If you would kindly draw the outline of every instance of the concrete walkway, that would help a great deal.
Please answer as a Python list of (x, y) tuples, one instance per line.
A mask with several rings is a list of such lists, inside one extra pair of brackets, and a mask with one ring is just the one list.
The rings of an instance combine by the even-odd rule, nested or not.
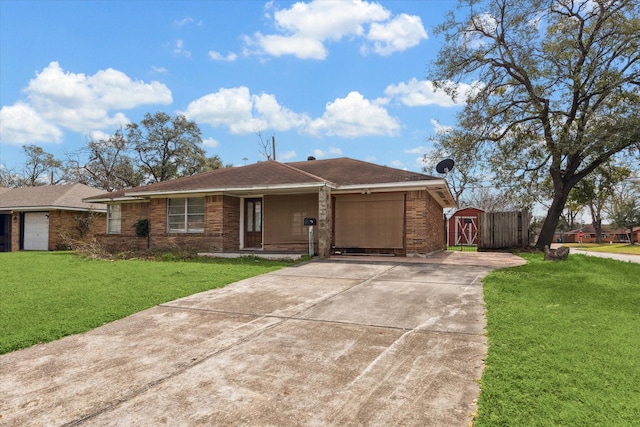
[(572, 247), (570, 250), (570, 254), (579, 254), (596, 257), (613, 259), (626, 262), (640, 263), (640, 255), (623, 254), (592, 251), (592, 250), (587, 251)]
[(0, 356), (0, 425), (17, 426), (265, 426), (336, 425), (405, 426), (468, 426), (475, 408), (486, 345), (481, 280), (491, 269), (525, 263), (522, 259), (509, 254), (447, 253), (423, 259), (335, 259), (298, 265), (158, 306), (85, 333)]

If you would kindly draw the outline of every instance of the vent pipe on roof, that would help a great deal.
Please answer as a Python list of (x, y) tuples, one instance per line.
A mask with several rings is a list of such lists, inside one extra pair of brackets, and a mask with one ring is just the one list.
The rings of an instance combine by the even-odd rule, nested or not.
[(313, 161), (317, 159), (313, 156), (308, 156), (307, 161)]

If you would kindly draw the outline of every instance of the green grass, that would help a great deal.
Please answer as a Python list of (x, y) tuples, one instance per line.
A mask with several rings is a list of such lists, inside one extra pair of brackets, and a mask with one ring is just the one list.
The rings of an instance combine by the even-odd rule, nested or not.
[(580, 243), (566, 243), (561, 245), (589, 251), (626, 254), (640, 255), (640, 245), (620, 244), (621, 243), (613, 244), (605, 244), (585, 243), (581, 245)]
[(460, 245), (456, 246), (447, 246), (447, 251), (454, 251), (473, 252), (477, 252), (477, 246), (473, 245)]
[(161, 303), (199, 292), (223, 286), (232, 282), (278, 269), (289, 264), (285, 262), (264, 261), (252, 258), (235, 260), (204, 258), (188, 261), (167, 261), (123, 260), (117, 261), (89, 260), (68, 252), (15, 252), (11, 253), (0, 253), (0, 354), (26, 347), (42, 342), (48, 342), (71, 334), (80, 333)]
[(640, 265), (571, 254), (567, 262), (544, 262), (541, 254), (525, 254), (528, 265), (496, 271), (487, 276), (484, 281), (489, 350), (481, 385), (478, 415), (475, 426), (637, 426), (640, 418)]

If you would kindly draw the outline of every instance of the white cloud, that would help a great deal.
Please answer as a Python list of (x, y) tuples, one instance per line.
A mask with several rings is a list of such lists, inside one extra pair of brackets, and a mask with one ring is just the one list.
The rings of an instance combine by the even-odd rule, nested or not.
[(262, 51), (272, 56), (279, 57), (285, 55), (293, 55), (301, 59), (326, 59), (327, 52), (322, 42), (308, 37), (292, 36), (270, 35), (263, 35), (260, 33), (255, 33), (255, 44), (259, 45)]
[(287, 130), (304, 127), (310, 120), (305, 114), (298, 114), (280, 105), (273, 94), (252, 95), (246, 86), (233, 88), (222, 88), (217, 92), (206, 95), (190, 103), (184, 113), (187, 118), (211, 125), (212, 127), (227, 126), (232, 134), (248, 134), (268, 129), (281, 130)]
[(219, 141), (218, 141), (213, 138), (207, 138), (202, 141), (203, 146), (211, 148), (215, 148), (219, 147), (220, 144)]
[(297, 155), (295, 151), (286, 151), (288, 152), (280, 153), (276, 153), (277, 155), (277, 159), (280, 160), (286, 161), (294, 159)]
[(404, 152), (404, 153), (409, 154), (423, 154), (427, 152), (428, 150), (428, 148), (424, 146), (420, 146), (409, 149), (405, 149)]
[(395, 85), (388, 85), (384, 92), (388, 97), (397, 99), (402, 103), (407, 106), (413, 107), (435, 105), (443, 107), (449, 107), (465, 105), (467, 96), (476, 92), (479, 85), (477, 81), (472, 84), (467, 84), (463, 83), (455, 84), (451, 81), (449, 84), (454, 85), (458, 94), (454, 100), (442, 89), (436, 89), (431, 81), (427, 80), (419, 80), (413, 78), (407, 82), (402, 82)]
[(267, 19), (272, 20), (276, 30), (275, 34), (264, 34), (258, 31), (252, 36), (245, 36), (245, 54), (265, 54), (273, 56), (292, 55), (302, 59), (325, 59), (328, 55), (326, 44), (330, 42), (336, 42), (346, 38), (350, 40), (361, 38), (365, 41), (373, 44), (372, 49), (376, 54), (386, 55), (415, 46), (423, 39), (427, 37), (420, 17), (402, 14), (392, 19), (391, 12), (377, 3), (357, 0), (329, 1), (313, 0), (309, 2), (296, 2), (290, 8), (271, 11), (274, 7), (274, 3), (270, 2), (265, 6)]
[(172, 100), (171, 92), (165, 85), (155, 81), (148, 83), (132, 80), (125, 74), (111, 68), (99, 71), (91, 76), (66, 72), (54, 61), (31, 81), (25, 90), (30, 104), (36, 111), (51, 122), (74, 131), (83, 132), (126, 124), (129, 120), (120, 111), (109, 117), (109, 110), (130, 109), (147, 104), (170, 104)]
[(313, 151), (314, 157), (319, 158), (323, 158), (329, 156), (341, 156), (343, 151), (339, 148), (334, 147), (330, 147), (327, 152), (319, 149), (316, 149)]
[(19, 145), (38, 142), (60, 142), (62, 137), (62, 131), (57, 127), (46, 120), (33, 109), (24, 103), (17, 103), (12, 106), (3, 106), (0, 110), (0, 141), (3, 143)]
[(300, 128), (305, 126), (310, 120), (308, 116), (296, 113), (280, 105), (277, 101), (274, 95), (265, 94), (253, 95), (252, 98), (255, 109), (259, 116), (265, 120), (270, 129), (281, 130), (288, 130), (294, 128)]
[(297, 113), (280, 104), (273, 94), (252, 95), (248, 87), (222, 88), (217, 91), (190, 102), (183, 114), (190, 119), (214, 127), (225, 126), (234, 134), (248, 134), (268, 130), (284, 131), (294, 130), (316, 136), (337, 136), (351, 138), (375, 135), (398, 135), (401, 123), (395, 118), (390, 116), (385, 108), (366, 99), (357, 92), (352, 92), (344, 98), (340, 98), (327, 104), (323, 116), (313, 120), (305, 113)]
[(438, 134), (444, 133), (449, 131), (453, 129), (453, 127), (440, 124), (437, 120), (433, 119), (429, 120), (433, 126), (435, 132)]
[(338, 40), (343, 37), (353, 35), (362, 35), (364, 30), (362, 25), (372, 21), (380, 21), (388, 18), (391, 13), (377, 3), (371, 3), (364, 1), (347, 1), (335, 2), (316, 0), (308, 3), (300, 2), (295, 3), (290, 9), (276, 11), (274, 15), (277, 27), (284, 31), (308, 36), (320, 40), (325, 40), (329, 39)]
[(184, 41), (180, 39), (176, 41), (173, 50), (174, 55), (179, 56), (183, 56), (187, 58), (190, 58), (192, 53), (184, 48)]
[(212, 59), (217, 61), (232, 62), (236, 61), (238, 57), (238, 55), (232, 52), (230, 52), (225, 56), (220, 53), (216, 51), (209, 51), (208, 56)]
[(168, 71), (165, 67), (157, 66), (151, 66), (152, 71), (155, 73), (161, 73), (159, 74), (165, 73)]
[(78, 74), (64, 71), (57, 62), (52, 62), (33, 78), (24, 90), (26, 102), (19, 101), (12, 106), (3, 106), (4, 114), (12, 117), (9, 124), (3, 119), (3, 142), (24, 143), (30, 142), (59, 141), (62, 134), (62, 128), (87, 134), (96, 130), (122, 126), (130, 121), (121, 111), (111, 112), (115, 110), (129, 109), (148, 104), (169, 104), (173, 101), (171, 92), (165, 85), (155, 81), (148, 83), (133, 80), (122, 72), (112, 69), (101, 70), (93, 75)]
[[(423, 170), (426, 168), (432, 168), (433, 166), (429, 164), (429, 161), (425, 158), (424, 154), (423, 156), (417, 157), (416, 160), (416, 166)], [(428, 173), (428, 170), (424, 171)]]
[(95, 131), (89, 132), (89, 137), (94, 141), (105, 140), (109, 139), (112, 135), (101, 130), (97, 130)]
[(403, 168), (404, 166), (403, 162), (402, 162), (398, 160), (394, 160), (390, 162), (389, 165), (394, 168)]
[(187, 16), (181, 20), (175, 21), (174, 23), (177, 27), (181, 27), (194, 22), (194, 19), (190, 17)]
[(213, 127), (224, 125), (228, 127), (232, 133), (240, 134), (253, 132), (257, 130), (262, 130), (258, 125), (257, 121), (252, 117), (252, 111), (253, 107), (249, 90), (247, 87), (239, 87), (235, 88), (222, 88), (218, 92), (209, 94), (189, 103), (184, 113), (187, 118), (201, 122), (207, 123)]
[(312, 121), (308, 127), (307, 132), (313, 135), (326, 135), (350, 138), (373, 135), (397, 135), (401, 126), (397, 119), (390, 116), (386, 109), (367, 100), (359, 93), (354, 91), (348, 94), (346, 98), (340, 98), (326, 105), (325, 112), (322, 117)]
[(424, 39), (428, 38), (420, 17), (401, 14), (389, 22), (381, 23), (372, 23), (367, 38), (374, 42), (373, 51), (383, 56), (387, 56), (397, 52), (406, 50), (417, 45)]

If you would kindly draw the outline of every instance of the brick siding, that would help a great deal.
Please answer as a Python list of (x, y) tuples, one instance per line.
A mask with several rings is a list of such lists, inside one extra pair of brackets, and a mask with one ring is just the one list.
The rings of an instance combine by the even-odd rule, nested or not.
[[(211, 252), (235, 251), (239, 250), (240, 210), (240, 200), (234, 197), (217, 195), (205, 197), (205, 223), (204, 232), (194, 233), (169, 233), (167, 225), (167, 198), (152, 199), (147, 203), (123, 203), (121, 211), (121, 234), (103, 234), (99, 236), (99, 241), (107, 248), (111, 250), (149, 249), (154, 250), (191, 250)], [(150, 228), (148, 237), (136, 237), (134, 224), (139, 220), (149, 218)]]
[(116, 251), (139, 250), (146, 250), (148, 246), (148, 239), (145, 237), (140, 237), (136, 236), (135, 227), (135, 223), (140, 220), (148, 218), (149, 214), (149, 203), (125, 203), (121, 204), (121, 230), (120, 234), (106, 234), (106, 217), (102, 229), (102, 233), (96, 236), (98, 242), (108, 250)]
[(58, 210), (49, 211), (49, 229), (48, 246), (50, 250), (61, 250), (68, 249), (71, 241), (82, 241), (87, 242), (94, 238), (97, 234), (104, 230), (106, 214), (95, 212), (65, 211)]
[[(167, 233), (167, 198), (152, 199), (147, 203), (122, 203), (122, 221), (121, 234), (114, 235), (104, 234), (99, 235), (100, 242), (106, 247), (113, 250), (147, 249), (147, 238), (136, 237), (133, 225), (139, 219), (150, 218), (149, 250), (194, 250), (204, 252), (234, 252), (240, 250), (240, 221), (241, 199), (231, 196), (215, 195), (205, 197), (205, 222), (204, 233)], [(390, 252), (399, 255), (425, 254), (445, 249), (445, 236), (442, 207), (425, 191), (412, 191), (406, 193), (405, 210), (405, 249), (394, 249)], [(331, 231), (331, 196), (328, 192), (319, 198), (324, 201), (320, 207), (325, 215), (320, 214), (319, 219), (324, 222), (316, 229), (315, 244), (316, 253), (326, 254), (328, 247), (320, 247), (319, 240), (322, 227)], [(308, 243), (297, 242), (289, 244), (284, 243), (270, 244), (265, 242), (264, 251), (285, 251), (307, 253)]]
[(425, 191), (412, 191), (407, 193), (405, 210), (406, 250), (407, 255), (422, 254), (426, 254), (446, 249), (443, 210), (436, 200)]

